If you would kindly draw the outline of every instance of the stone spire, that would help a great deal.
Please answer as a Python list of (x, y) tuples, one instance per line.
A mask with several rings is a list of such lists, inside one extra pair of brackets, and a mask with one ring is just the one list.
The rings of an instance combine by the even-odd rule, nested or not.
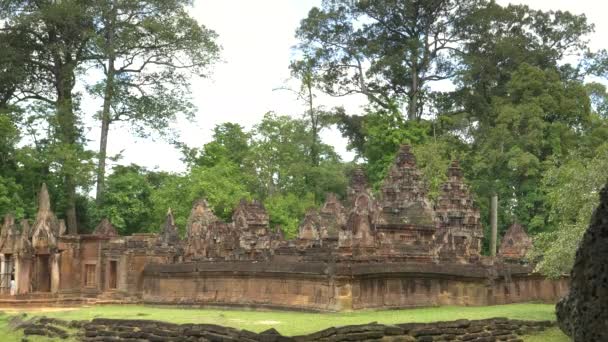
[(416, 166), (416, 160), (410, 149), (410, 145), (402, 145), (396, 157), (395, 161), (383, 183), (381, 190), (380, 203), (382, 210), (382, 224), (390, 226), (402, 225), (404, 224), (408, 225), (429, 226), (433, 225), (433, 211), (429, 200), (427, 197), (427, 190), (422, 175)]
[(448, 180), (442, 185), (435, 209), (435, 215), (438, 227), (438, 237), (444, 244), (449, 245), (449, 249), (461, 256), (479, 255), (481, 251), (481, 241), (483, 238), (483, 230), (481, 224), (479, 210), (474, 206), (473, 199), (469, 191), (468, 187), (464, 182), (463, 173), (458, 161), (454, 160), (449, 167), (447, 171)]
[(24, 219), (20, 221), (21, 231), (21, 235), (16, 244), (15, 249), (15, 253), (22, 256), (26, 256), (30, 255), (34, 253), (31, 241), (30, 240), (31, 234), (32, 232), (28, 220)]
[(24, 236), (28, 239), (31, 238), (32, 232), (29, 222), (27, 219), (22, 219), (20, 222), (22, 236)]
[(208, 204), (206, 200), (200, 199), (195, 202), (191, 211), (187, 224), (187, 234), (188, 238), (192, 238), (197, 237), (204, 236), (208, 229), (210, 225), (218, 221), (219, 220), (212, 211)]
[(50, 197), (46, 183), (43, 183), (40, 190), (38, 197), (38, 214), (48, 212), (51, 212)]
[(38, 210), (33, 228), (32, 241), (33, 247), (43, 249), (54, 248), (56, 245), (56, 237), (59, 231), (59, 222), (51, 209), (50, 198), (46, 184), (43, 183), (38, 198)]
[(12, 248), (12, 244), (16, 235), (18, 235), (15, 224), (15, 217), (11, 214), (6, 214), (4, 217), (3, 224), (1, 228), (0, 237), (0, 250), (7, 248)]
[(228, 238), (228, 232), (223, 231), (224, 225), (220, 225), (221, 222), (213, 213), (206, 200), (200, 199), (195, 202), (191, 211), (187, 224), (187, 238), (185, 246), (185, 256), (187, 260), (191, 260), (195, 258), (205, 258), (214, 254), (219, 247), (216, 238)]
[(512, 259), (520, 259), (524, 258), (533, 246), (532, 240), (519, 223), (512, 224), (503, 237), (499, 251), (499, 255), (505, 258)]
[(250, 202), (245, 199), (241, 199), (240, 203), (235, 210), (232, 218), (236, 228), (242, 231), (246, 231), (251, 230), (252, 232), (264, 234), (268, 230), (269, 224), (269, 217), (262, 203), (258, 200), (254, 200)]
[(318, 211), (314, 208), (309, 208), (306, 213), (303, 222), (300, 224), (299, 229), (298, 238), (302, 240), (319, 240), (321, 236), (320, 235), (320, 228), (321, 226), (320, 221), (320, 217)]
[(321, 225), (321, 238), (338, 238), (340, 230), (344, 229), (347, 221), (347, 218), (345, 208), (334, 193), (328, 193), (326, 199), (326, 200), (320, 211)]
[(446, 227), (465, 228), (476, 234), (482, 234), (479, 211), (474, 205), (473, 198), (469, 192), (469, 188), (464, 182), (464, 178), (458, 161), (454, 160), (448, 169), (447, 175), (448, 177), (447, 181), (441, 185), (441, 192), (438, 197), (435, 211), (438, 220), (441, 227)]
[(360, 167), (356, 167), (351, 176), (347, 190), (347, 197), (346, 202), (348, 207), (352, 206), (356, 198), (359, 194), (370, 191), (367, 178), (365, 171)]
[(160, 239), (163, 244), (170, 245), (175, 245), (179, 244), (180, 240), (178, 229), (175, 223), (174, 217), (171, 208), (169, 208), (166, 217), (165, 223), (163, 227), (160, 235)]
[(93, 235), (103, 236), (108, 237), (114, 237), (119, 235), (116, 229), (115, 228), (107, 218), (103, 218), (102, 220), (94, 230)]

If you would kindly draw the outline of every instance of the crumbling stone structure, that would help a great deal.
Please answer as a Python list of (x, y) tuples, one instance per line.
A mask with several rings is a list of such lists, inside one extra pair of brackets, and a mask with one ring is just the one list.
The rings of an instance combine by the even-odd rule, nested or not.
[(330, 193), (321, 207), (308, 210), (302, 221), (297, 239), (286, 240), (279, 229), (270, 227), (270, 219), (263, 205), (257, 201), (242, 200), (234, 210), (231, 222), (224, 222), (215, 215), (204, 199), (194, 204), (187, 222), (185, 240), (180, 238), (171, 209), (159, 234), (139, 234), (120, 236), (109, 220), (104, 219), (91, 234), (65, 235), (65, 225), (53, 215), (46, 186), (41, 188), (38, 213), (31, 230), (26, 220), (18, 226), (10, 215), (5, 218), (0, 237), (0, 303), (19, 303), (33, 300), (52, 301), (116, 300), (131, 302), (186, 304), (248, 305), (323, 310), (346, 310), (372, 308), (443, 305), (483, 305), (538, 300), (553, 301), (568, 290), (564, 280), (550, 280), (533, 273), (531, 266), (521, 263), (504, 264), (522, 258), (526, 247), (523, 230), (512, 229), (503, 240), (509, 244), (501, 249), (503, 258), (484, 257), (480, 254), (483, 235), (479, 215), (466, 185), (458, 162), (453, 162), (448, 171), (448, 178), (436, 203), (432, 204), (427, 195), (427, 189), (409, 146), (402, 146), (377, 196), (372, 193), (362, 169), (354, 170), (344, 203)]
[(66, 328), (77, 329), (82, 341), (131, 341), (135, 340), (167, 342), (180, 341), (203, 341), (292, 342), (337, 341), (380, 341), (387, 342), (442, 341), (522, 341), (521, 336), (541, 331), (554, 326), (554, 321), (534, 321), (512, 320), (505, 318), (496, 318), (480, 320), (460, 320), (447, 322), (425, 323), (409, 323), (386, 325), (374, 323), (334, 327), (304, 335), (290, 337), (281, 335), (274, 327), (260, 333), (210, 324), (178, 324), (149, 320), (127, 320), (96, 318), (91, 321), (67, 321), (42, 317), (23, 322), (16, 327), (23, 330), (26, 336), (44, 336), (65, 339), (71, 336)]

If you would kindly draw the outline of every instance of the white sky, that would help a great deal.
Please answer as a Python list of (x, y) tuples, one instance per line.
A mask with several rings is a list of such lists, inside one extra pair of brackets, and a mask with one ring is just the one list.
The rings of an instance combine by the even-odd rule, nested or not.
[[(292, 47), (297, 43), (294, 34), (300, 20), (305, 18), (311, 7), (320, 5), (320, 0), (196, 0), (192, 13), (199, 21), (219, 34), (219, 43), (223, 46), (222, 56), (223, 62), (215, 66), (211, 79), (195, 80), (193, 90), (194, 101), (198, 111), (194, 122), (179, 121), (174, 128), (180, 132), (181, 140), (193, 147), (199, 147), (211, 140), (212, 127), (223, 122), (237, 122), (248, 129), (260, 121), (264, 114), (269, 111), (295, 116), (302, 115), (303, 107), (291, 92), (273, 90), (284, 85), (289, 78), (288, 66), (292, 55)], [(182, 155), (170, 145), (160, 140), (134, 138), (127, 129), (115, 127), (110, 131), (108, 151), (110, 156), (122, 152), (123, 158), (117, 163), (122, 164), (132, 163), (167, 171), (182, 171), (186, 168), (179, 159)], [(539, 0), (515, 1), (497, 0), (499, 4), (524, 3), (533, 8), (548, 10), (567, 10), (577, 14), (585, 13), (589, 21), (596, 24), (596, 33), (590, 37), (592, 49), (608, 48), (605, 38), (608, 34), (608, 24), (604, 18), (608, 5), (601, 0)], [(318, 98), (318, 103), (330, 107), (341, 105), (356, 113), (365, 101), (360, 97), (337, 98)], [(346, 142), (336, 130), (324, 130), (322, 137), (325, 142), (333, 145), (345, 160), (351, 160), (354, 154), (346, 152)], [(87, 123), (90, 128), (87, 134), (92, 149), (98, 149), (99, 129), (96, 123)], [(93, 112), (98, 110), (92, 102), (83, 106)]]

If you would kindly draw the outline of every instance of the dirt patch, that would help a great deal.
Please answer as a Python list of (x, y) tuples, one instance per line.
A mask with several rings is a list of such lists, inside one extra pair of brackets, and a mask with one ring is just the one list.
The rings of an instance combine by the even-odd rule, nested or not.
[(1, 310), (4, 312), (10, 314), (29, 313), (27, 314), (46, 313), (59, 312), (79, 310), (86, 307), (82, 306), (80, 307), (29, 307), (9, 308), (5, 308)]
[(272, 320), (264, 320), (260, 321), (257, 321), (255, 322), (256, 324), (269, 325), (281, 324), (283, 322)]

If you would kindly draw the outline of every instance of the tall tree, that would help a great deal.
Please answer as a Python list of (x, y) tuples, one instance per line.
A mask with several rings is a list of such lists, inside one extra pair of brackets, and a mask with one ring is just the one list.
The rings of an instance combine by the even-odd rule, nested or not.
[(561, 73), (564, 79), (575, 79), (580, 77), (583, 70), (582, 65), (560, 64), (563, 58), (569, 56), (569, 61), (576, 60), (576, 56), (583, 57), (587, 50), (586, 35), (593, 31), (593, 25), (588, 23), (584, 15), (574, 15), (568, 12), (534, 10), (524, 5), (514, 5), (502, 6), (492, 2), (485, 6), (479, 7), (459, 23), (459, 30), (466, 40), (463, 48), (465, 52), (461, 61), (460, 71), (455, 80), (456, 89), (454, 107), (446, 110), (455, 113), (461, 113), (469, 118), (468, 124), (478, 125), (477, 133), (496, 123), (491, 108), (494, 100), (508, 95), (508, 85), (514, 72), (524, 63), (544, 70), (551, 69)]
[(100, 17), (98, 22), (99, 38), (96, 42), (98, 56), (97, 61), (105, 76), (102, 82), (91, 87), (92, 93), (103, 99), (103, 106), (100, 114), (101, 130), (98, 161), (96, 198), (98, 203), (102, 201), (104, 189), (108, 138), (111, 124), (120, 121), (130, 124), (138, 134), (145, 134), (147, 128), (162, 133), (168, 131), (169, 124), (179, 113), (191, 115), (192, 105), (189, 96), (189, 82), (192, 75), (205, 76), (208, 66), (218, 59), (219, 47), (216, 43), (216, 34), (202, 25), (189, 15), (187, 7), (192, 3), (188, 0), (103, 0), (99, 2)]
[(66, 214), (68, 230), (72, 234), (77, 232), (76, 202), (76, 188), (80, 182), (82, 160), (86, 154), (83, 148), (81, 131), (79, 127), (79, 118), (77, 114), (78, 100), (75, 88), (77, 75), (85, 63), (92, 58), (91, 51), (91, 41), (95, 37), (94, 16), (95, 11), (89, 0), (45, 1), (8, 0), (0, 2), (0, 18), (5, 20), (4, 31), (23, 37), (31, 52), (24, 63), (28, 65), (30, 80), (19, 88), (17, 95), (20, 101), (28, 100), (41, 102), (52, 108), (53, 114), (48, 120), (55, 143), (56, 158), (61, 166), (60, 170), (63, 180), (67, 205)]
[(319, 166), (319, 148), (321, 143), (320, 138), (320, 132), (327, 124), (327, 113), (319, 106), (315, 106), (315, 100), (316, 96), (314, 92), (318, 85), (318, 80), (316, 77), (318, 66), (315, 59), (308, 57), (297, 61), (292, 62), (290, 66), (293, 77), (300, 81), (300, 89), (294, 92), (298, 98), (304, 102), (306, 107), (304, 116), (309, 126), (311, 136), (310, 149), (310, 157), (312, 166)]
[(419, 119), (423, 113), (423, 104), (430, 90), (428, 86), (431, 82), (454, 78), (456, 71), (455, 58), (462, 54), (463, 35), (457, 30), (460, 22), (483, 1), (479, 0), (454, 1), (450, 0), (406, 0), (358, 1), (342, 0), (336, 1), (324, 0), (321, 8), (313, 8), (297, 30), (297, 36), (301, 42), (299, 47), (306, 55), (315, 58), (320, 66), (318, 78), (322, 80), (324, 90), (330, 95), (341, 96), (356, 93), (364, 94), (375, 104), (389, 110), (398, 109), (403, 103), (407, 104), (407, 116), (409, 120)]

